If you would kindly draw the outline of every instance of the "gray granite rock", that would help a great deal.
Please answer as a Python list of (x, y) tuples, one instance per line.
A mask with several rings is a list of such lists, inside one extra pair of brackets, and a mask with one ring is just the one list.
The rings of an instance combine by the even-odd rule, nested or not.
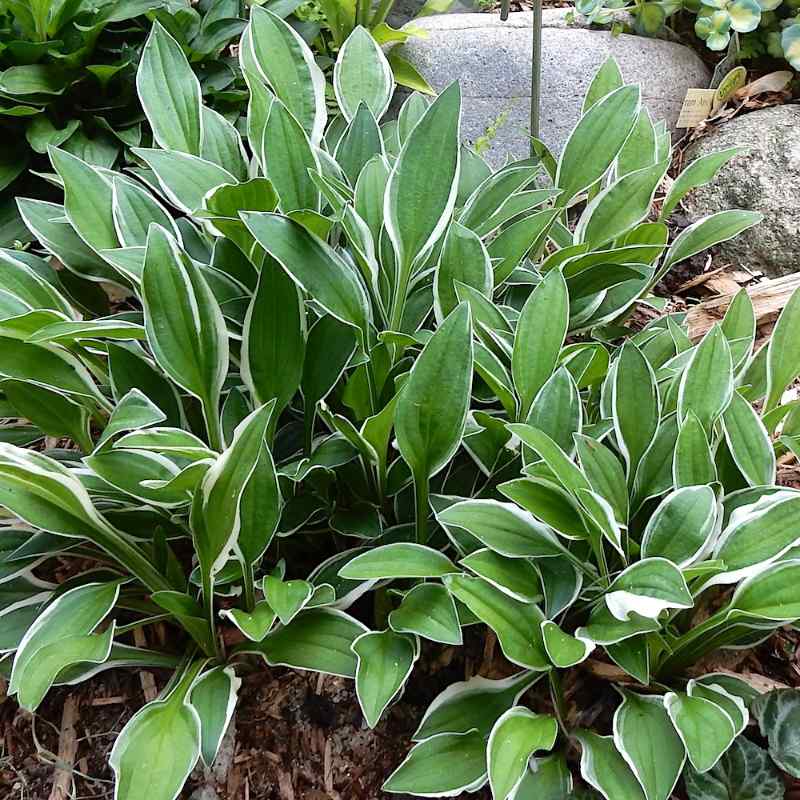
[(686, 155), (691, 160), (713, 151), (735, 146), (749, 147), (749, 153), (737, 156), (720, 171), (713, 182), (692, 192), (683, 202), (691, 221), (721, 209), (738, 208), (758, 211), (764, 214), (765, 221), (719, 247), (721, 255), (735, 265), (762, 271), (772, 278), (800, 270), (800, 109), (800, 105), (784, 105), (759, 110), (734, 118), (694, 144)]
[[(501, 164), (507, 153), (520, 158), (528, 155), (532, 37), (532, 13), (518, 11), (503, 23), (497, 14), (451, 14), (424, 18), (413, 22), (428, 32), (427, 38), (411, 38), (401, 51), (439, 91), (454, 80), (460, 80), (464, 97), (463, 131), (466, 140), (474, 141), (501, 116), (504, 120), (493, 140), (488, 159)], [(707, 87), (711, 75), (699, 57), (687, 47), (661, 40), (589, 29), (579, 20), (572, 22), (564, 9), (545, 9), (543, 17), (543, 37), (541, 139), (558, 152), (578, 118), (583, 97), (596, 70), (609, 55), (616, 57), (626, 81), (642, 83), (644, 101), (655, 119), (666, 119), (671, 126), (675, 124), (687, 87)]]

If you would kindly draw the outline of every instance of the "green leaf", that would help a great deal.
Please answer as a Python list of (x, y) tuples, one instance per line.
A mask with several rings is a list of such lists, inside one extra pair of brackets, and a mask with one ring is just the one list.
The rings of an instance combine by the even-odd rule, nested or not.
[(678, 396), (678, 414), (682, 421), (690, 410), (696, 414), (707, 434), (711, 432), (711, 427), (730, 402), (733, 394), (733, 380), (731, 354), (728, 342), (720, 326), (716, 324), (704, 337), (695, 350), (682, 376)]
[(454, 526), (464, 529), (500, 555), (515, 558), (540, 557), (552, 557), (564, 554), (564, 548), (557, 540), (550, 528), (540, 523), (528, 512), (511, 503), (502, 503), (498, 501), (477, 499), (459, 502), (437, 513), (437, 520), (444, 526)]
[(639, 114), (633, 130), (620, 151), (617, 162), (617, 169), (618, 175), (623, 176), (652, 165), (657, 161), (657, 153), (656, 132), (648, 109), (643, 107)]
[(245, 490), (258, 462), (273, 404), (268, 404), (253, 411), (235, 430), (233, 441), (206, 473), (194, 497), (191, 512), (191, 524), (195, 548), (202, 572), (204, 593), (209, 603), (214, 574), (224, 566), (241, 530), (241, 504)]
[(576, 241), (586, 243), (595, 248), (618, 238), (633, 228), (648, 216), (654, 195), (670, 163), (668, 159), (655, 164), (651, 164), (624, 175), (597, 194), (587, 205), (577, 224), (575, 233)]
[[(236, 546), (237, 552), (246, 567), (259, 561), (270, 544), (278, 526), (282, 511), (282, 499), (275, 466), (270, 450), (264, 442), (261, 448), (255, 468), (245, 487), (242, 497), (240, 511), (241, 523)], [(277, 411), (273, 408), (268, 427), (277, 417)]]
[(303, 611), (295, 617), (289, 625), (275, 629), (258, 645), (245, 645), (246, 651), (260, 653), (270, 666), (283, 665), (297, 669), (310, 670), (354, 679), (356, 673), (357, 659), (351, 648), (354, 641), (367, 630), (363, 624), (341, 611), (323, 608), (315, 608)]
[[(382, 135), (375, 118), (366, 104), (362, 103), (338, 143), (335, 152), (336, 160), (347, 178), (351, 186), (356, 187), (359, 176), (366, 165), (372, 159), (376, 157), (381, 158), (384, 154)], [(371, 210), (371, 214), (382, 214), (382, 191), (379, 207)], [(373, 238), (377, 240), (377, 233), (370, 228)]]
[(82, 340), (91, 339), (117, 340), (126, 341), (143, 340), (146, 336), (144, 328), (139, 324), (119, 319), (108, 318), (78, 322), (65, 321), (52, 323), (41, 328), (28, 338), (28, 342), (41, 344), (54, 343), (65, 345), (70, 345)]
[(347, 38), (339, 51), (333, 73), (333, 85), (338, 105), (348, 122), (352, 120), (362, 102), (367, 106), (376, 120), (380, 120), (387, 109), (394, 90), (394, 79), (391, 67), (383, 52), (371, 34), (359, 24)]
[(276, 576), (266, 575), (263, 582), (265, 599), (269, 605), (275, 612), (283, 625), (288, 625), (291, 621), (311, 599), (314, 589), (313, 585), (303, 580), (297, 580), (285, 581)]
[(162, 227), (154, 226), (149, 231), (142, 282), (142, 300), (148, 341), (158, 364), (176, 383), (201, 401), (212, 446), (219, 448), (221, 444), (219, 429), (219, 398), (229, 363), (227, 332), (220, 308), (201, 272)]
[(747, 578), (739, 584), (730, 602), (730, 608), (760, 619), (778, 622), (787, 622), (800, 618), (800, 589), (797, 582), (800, 577), (800, 561), (794, 559), (775, 563)]
[(112, 212), (115, 228), (122, 247), (144, 246), (146, 243), (149, 225), (155, 223), (170, 231), (173, 236), (180, 240), (178, 232), (166, 210), (144, 189), (128, 181), (116, 178), (112, 179)]
[(639, 695), (625, 690), (622, 703), (614, 714), (614, 743), (644, 790), (646, 800), (668, 800), (680, 776), (686, 757), (684, 745), (675, 730), (663, 705), (661, 696)]
[(395, 543), (377, 547), (355, 557), (339, 570), (339, 575), (344, 578), (362, 580), (373, 579), (439, 577), (459, 570), (445, 555), (427, 546), (413, 543)]
[(157, 20), (153, 25), (142, 53), (136, 80), (137, 90), (142, 107), (151, 127), (155, 141), (161, 147), (199, 156), (202, 136), (201, 114), (202, 102), (201, 87), (180, 46)]
[(398, 48), (391, 48), (387, 56), (389, 62), (393, 72), (395, 80), (398, 84), (414, 91), (422, 92), (428, 94), (434, 94), (434, 91), (425, 79), (414, 65), (406, 59), (401, 57), (398, 53)]
[(550, 620), (544, 620), (541, 624), (542, 636), (545, 649), (549, 658), (555, 666), (564, 669), (580, 663), (586, 659), (595, 648), (595, 644), (590, 640), (573, 636), (561, 630), (556, 623)]
[(660, 407), (656, 379), (651, 366), (641, 351), (632, 341), (628, 340), (623, 346), (617, 361), (613, 377), (612, 404), (614, 424), (617, 438), (627, 466), (628, 484), (632, 483), (638, 467), (645, 453), (651, 445), (659, 427)]
[(268, 257), (262, 266), (257, 287), (245, 319), (242, 346), (241, 366), (242, 378), (255, 402), (261, 403), (276, 399), (275, 419), (290, 402), (299, 387), (302, 375), (305, 352), (305, 314), (296, 284), (280, 266)]
[(576, 434), (574, 438), (581, 467), (589, 482), (593, 491), (605, 498), (611, 505), (614, 510), (617, 521), (624, 524), (627, 520), (628, 514), (628, 495), (624, 470), (617, 456), (602, 443), (584, 435)]
[(335, 318), (358, 329), (362, 337), (366, 337), (371, 314), (369, 302), (365, 290), (353, 268), (335, 251), (323, 241), (310, 233), (300, 224), (280, 215), (260, 213), (241, 213), (247, 227), (259, 243), (283, 268), (302, 289), (307, 292)]
[(507, 426), (510, 431), (519, 437), (522, 443), (533, 449), (541, 457), (552, 472), (565, 489), (573, 494), (580, 490), (591, 490), (591, 486), (582, 472), (570, 459), (567, 455), (552, 439), (543, 432), (529, 425), (519, 424), (512, 424)]
[(410, 793), (427, 797), (456, 796), (462, 792), (474, 790), (486, 781), (485, 745), (483, 737), (475, 731), (464, 733), (446, 733), (438, 734), (416, 745), (400, 765), (385, 782), (382, 788), (384, 792), (399, 793)]
[(738, 147), (733, 147), (708, 154), (692, 161), (677, 177), (672, 183), (662, 206), (659, 219), (664, 221), (678, 205), (685, 195), (694, 189), (707, 184), (713, 179), (719, 170), (723, 166), (735, 156), (746, 152), (746, 148)]
[(64, 349), (30, 344), (14, 339), (0, 336), (0, 376), (41, 385), (66, 394), (88, 399), (107, 408), (108, 403), (96, 387), (89, 372), (81, 362)]
[(715, 577), (714, 581), (718, 583), (731, 583), (750, 574), (759, 566), (770, 562), (798, 543), (798, 534), (793, 525), (800, 506), (800, 495), (785, 491), (778, 491), (736, 511), (732, 514), (727, 526), (722, 532), (713, 553), (714, 558), (722, 560), (726, 566), (726, 572)]
[(581, 115), (585, 114), (596, 102), (615, 90), (623, 86), (623, 77), (615, 57), (609, 56), (601, 65), (593, 77), (584, 97), (581, 111)]
[(673, 488), (673, 459), (679, 430), (676, 412), (663, 418), (651, 445), (645, 453), (641, 461), (634, 480), (634, 499), (632, 506), (638, 509), (638, 504), (649, 498), (655, 497)]
[(9, 694), (16, 694), (19, 704), (32, 712), (37, 708), (63, 668), (83, 661), (102, 662), (108, 657), (114, 630), (112, 625), (105, 635), (91, 635), (116, 604), (119, 591), (119, 583), (88, 583), (70, 590), (61, 595), (42, 612), (28, 629), (17, 649), (9, 685)]
[(257, 6), (252, 9), (249, 27), (251, 33), (243, 39), (262, 78), (269, 86), (277, 97), (300, 123), (314, 146), (318, 146), (322, 138), (327, 115), (325, 105), (325, 79), (314, 59), (314, 55), (298, 33), (278, 16), (267, 9)]
[(541, 637), (540, 623), (544, 617), (537, 605), (530, 603), (523, 603), (513, 599), (481, 579), (458, 575), (448, 575), (441, 579), (450, 592), (470, 609), (473, 614), (495, 631), (502, 650), (508, 661), (535, 670), (545, 670), (549, 668)]
[(548, 757), (533, 759), (531, 766), (525, 773), (514, 795), (514, 800), (563, 800), (572, 794), (573, 784), (572, 777), (563, 754), (559, 753)]
[(499, 485), (498, 489), (501, 493), (562, 535), (570, 537), (575, 536), (583, 538), (587, 535), (587, 528), (578, 503), (565, 491), (556, 484), (541, 478), (520, 478)]
[(511, 597), (524, 602), (539, 602), (542, 598), (537, 571), (528, 560), (503, 556), (487, 548), (473, 551), (459, 562), (471, 571)]
[(139, 389), (133, 388), (120, 398), (111, 415), (98, 441), (98, 447), (114, 436), (122, 432), (138, 430), (163, 422), (166, 418), (165, 414), (143, 394)]
[(615, 746), (612, 736), (603, 737), (587, 730), (580, 730), (575, 735), (581, 745), (581, 775), (589, 784), (602, 793), (606, 800), (646, 800), (645, 795), (636, 777)]
[(674, 483), (676, 487), (695, 486), (712, 483), (717, 480), (717, 473), (706, 433), (701, 422), (693, 410), (689, 409), (680, 426), (674, 453), (673, 468)]
[(137, 800), (143, 797), (176, 798), (199, 758), (201, 749), (201, 721), (197, 712), (189, 701), (191, 689), (204, 662), (198, 660), (187, 671), (175, 687), (165, 698), (148, 703), (129, 720), (117, 738), (109, 758), (116, 780), (115, 797), (121, 800)]
[(665, 259), (658, 273), (659, 277), (667, 272), (672, 266), (715, 245), (736, 237), (740, 233), (762, 221), (764, 216), (756, 212), (740, 210), (729, 210), (719, 212), (706, 217), (684, 229), (675, 239), (667, 252)]
[(670, 608), (692, 608), (693, 598), (679, 569), (669, 559), (658, 557), (649, 557), (635, 563), (621, 572), (610, 585), (604, 597), (606, 605), (613, 616), (622, 621), (628, 621), (632, 612), (647, 618), (656, 619), (663, 610)]
[(497, 719), (518, 702), (523, 693), (540, 678), (541, 674), (525, 671), (497, 681), (476, 675), (467, 681), (453, 683), (438, 695), (428, 707), (412, 740), (419, 742), (441, 733), (466, 733), (471, 730), (477, 730), (484, 738), (488, 736)]
[(733, 459), (750, 486), (772, 485), (776, 478), (776, 463), (775, 454), (767, 431), (762, 421), (749, 402), (738, 393), (734, 392), (730, 402), (722, 417), (726, 440)]
[(690, 800), (781, 800), (785, 795), (785, 786), (780, 774), (771, 761), (766, 751), (744, 737), (739, 736), (733, 743), (727, 752), (710, 772), (701, 775), (689, 767), (684, 774), (686, 788)]
[(228, 619), (236, 626), (247, 639), (256, 642), (261, 642), (271, 629), (276, 618), (276, 614), (265, 600), (256, 604), (251, 613), (238, 608), (224, 609), (219, 612), (221, 617)]
[(442, 323), (417, 357), (397, 403), (395, 415), (395, 428), (399, 450), (417, 482), (426, 481), (448, 464), (460, 445), (466, 422), (472, 383), (473, 363), (472, 330), (469, 306), (462, 302)]
[(303, 128), (283, 103), (277, 101), (272, 104), (265, 126), (263, 138), (263, 150), (267, 162), (266, 173), (279, 197), (281, 210), (285, 213), (303, 209), (319, 210), (319, 194), (315, 185), (309, 174), (309, 170), (319, 171), (320, 167), (318, 159)]
[(792, 689), (776, 689), (761, 695), (753, 701), (751, 708), (760, 728), (761, 734), (768, 740), (769, 754), (776, 765), (797, 779), (800, 775), (800, 722), (800, 692)]
[(144, 161), (154, 173), (163, 193), (170, 202), (186, 214), (192, 214), (203, 207), (204, 198), (213, 190), (222, 185), (236, 183), (236, 178), (227, 170), (216, 164), (202, 158), (174, 150), (132, 148), (132, 152)]
[(242, 143), (241, 137), (236, 127), (224, 115), (206, 106), (202, 106), (202, 140), (200, 156), (207, 161), (222, 167), (231, 172), (242, 181), (246, 181), (249, 175), (248, 165)]
[(112, 211), (113, 191), (111, 182), (96, 168), (64, 150), (51, 147), (48, 152), (53, 166), (63, 181), (64, 187), (64, 205), (67, 218), (77, 233), (89, 247), (96, 250), (119, 247)]
[(555, 184), (564, 191), (558, 201), (560, 206), (565, 206), (580, 192), (591, 186), (605, 174), (633, 128), (639, 113), (640, 103), (640, 94), (638, 86), (622, 86), (599, 99), (581, 118), (565, 143), (558, 165)]
[(453, 82), (429, 107), (422, 118), (410, 133), (394, 166), (387, 185), (385, 200), (385, 225), (394, 249), (398, 269), (397, 310), (391, 322), (395, 328), (405, 299), (409, 279), (414, 265), (422, 263), (444, 231), (454, 207), (457, 192), (460, 157), (460, 120), (461, 96), (458, 84)]
[(779, 404), (782, 393), (800, 373), (800, 322), (800, 291), (795, 291), (782, 311), (770, 336), (767, 351), (767, 398), (765, 404), (765, 410), (769, 411)]
[(552, 716), (536, 714), (524, 707), (518, 706), (508, 710), (496, 722), (489, 737), (486, 750), (489, 778), (492, 794), (494, 800), (505, 800), (519, 784), (526, 772), (530, 757), (539, 750), (551, 750), (555, 743), (558, 733), (558, 724)]
[(488, 298), (492, 290), (492, 270), (489, 255), (482, 241), (474, 232), (454, 221), (448, 228), (434, 277), (434, 310), (439, 323), (458, 306), (458, 297), (455, 286), (455, 281), (471, 286)]
[(539, 391), (528, 413), (526, 423), (548, 435), (563, 450), (571, 456), (574, 450), (574, 435), (580, 433), (583, 425), (583, 412), (579, 390), (569, 370), (564, 366), (560, 366), (548, 379)]
[(466, 199), (459, 215), (459, 223), (483, 236), (492, 230), (483, 231), (479, 228), (510, 202), (517, 192), (532, 181), (537, 172), (537, 167), (525, 163), (509, 165), (509, 167), (487, 175), (470, 194)]
[(642, 537), (641, 546), (641, 558), (661, 557), (673, 562), (680, 567), (684, 567), (698, 560), (708, 548), (716, 529), (717, 517), (717, 501), (713, 488), (703, 485), (694, 485), (680, 488), (665, 497), (650, 517)]
[(569, 298), (566, 283), (560, 270), (551, 270), (529, 296), (524, 305), (518, 320), (512, 355), (512, 373), (520, 404), (519, 419), (525, 419), (536, 395), (554, 371), (567, 331), (569, 312)]
[(353, 642), (352, 649), (358, 660), (355, 679), (357, 697), (368, 726), (373, 729), (378, 723), (383, 713), (388, 706), (401, 692), (410, 674), (417, 656), (417, 646), (412, 638), (389, 630), (363, 633)]
[(7, 95), (61, 95), (65, 90), (70, 80), (70, 74), (68, 70), (60, 68), (56, 65), (33, 64), (12, 66), (0, 73), (0, 91)]
[(28, 420), (49, 436), (59, 438), (65, 436), (70, 438), (78, 444), (84, 452), (90, 451), (93, 447), (89, 431), (90, 411), (84, 406), (59, 393), (30, 382), (11, 380), (0, 381), (0, 386), (8, 399), (20, 416)]
[(241, 681), (236, 675), (232, 667), (217, 667), (203, 674), (191, 690), (190, 701), (200, 720), (201, 736), (201, 746), (200, 755), (205, 765), (209, 768), (214, 762), (227, 729), (234, 712)]
[(494, 283), (497, 287), (508, 279), (529, 253), (536, 254), (542, 249), (548, 233), (559, 212), (549, 209), (526, 216), (502, 229), (498, 235), (488, 244), (488, 252), (494, 263)]
[(415, 586), (405, 595), (400, 605), (389, 614), (388, 621), (391, 629), (399, 633), (411, 633), (434, 641), (452, 645), (462, 645), (463, 638), (454, 600), (445, 587), (438, 584), (423, 583)]
[(736, 732), (733, 722), (728, 714), (719, 706), (704, 698), (669, 692), (664, 697), (664, 704), (669, 716), (685, 747), (689, 759), (694, 769), (701, 773), (706, 772), (714, 766), (733, 742)]

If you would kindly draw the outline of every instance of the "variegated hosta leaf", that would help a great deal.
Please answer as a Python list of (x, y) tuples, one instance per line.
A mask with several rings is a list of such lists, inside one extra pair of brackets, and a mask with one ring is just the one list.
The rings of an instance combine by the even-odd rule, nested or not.
[(556, 719), (548, 715), (539, 715), (523, 707), (514, 707), (502, 715), (495, 724), (490, 734), (487, 745), (487, 760), (489, 779), (493, 797), (497, 800), (506, 800), (519, 784), (525, 774), (530, 757), (539, 750), (550, 750), (554, 746), (558, 732)]
[(201, 718), (190, 701), (191, 693), (204, 662), (199, 660), (190, 666), (169, 694), (144, 706), (127, 723), (115, 741), (109, 760), (116, 779), (115, 796), (121, 800), (132, 800), (143, 797), (175, 798), (200, 757), (201, 751)]
[(686, 757), (685, 746), (674, 728), (660, 696), (640, 695), (624, 690), (623, 701), (614, 715), (614, 744), (624, 760), (632, 771), (644, 792), (645, 800), (668, 800), (680, 776)]
[(117, 602), (119, 591), (119, 582), (87, 584), (67, 591), (46, 608), (28, 629), (17, 649), (9, 685), (9, 694), (16, 694), (20, 705), (32, 711), (36, 709), (61, 671), (74, 664), (84, 662), (102, 663), (109, 657), (114, 631), (113, 621), (104, 633), (94, 634), (95, 630)]
[(248, 483), (257, 465), (274, 402), (256, 409), (237, 427), (230, 447), (225, 450), (205, 474), (199, 487), (194, 496), (191, 512), (191, 524), (194, 543), (201, 569), (206, 602), (210, 604), (214, 576), (223, 566), (234, 547), (241, 528), (241, 503)]
[(337, 101), (346, 119), (352, 120), (358, 109), (360, 103), (365, 103), (376, 119), (380, 120), (387, 109), (394, 90), (394, 80), (389, 63), (372, 35), (360, 25), (355, 27), (340, 49), (334, 69), (333, 83)]
[(415, 745), (406, 758), (383, 785), (383, 791), (394, 793), (410, 793), (423, 796), (443, 797), (456, 796), (465, 791), (475, 791), (487, 781), (487, 774), (484, 738), (477, 731), (473, 730), (465, 733), (445, 733), (437, 734)]
[(401, 693), (419, 654), (419, 643), (414, 638), (389, 630), (364, 633), (358, 637), (351, 646), (358, 660), (355, 679), (357, 696), (367, 723), (370, 727), (375, 727), (388, 705)]

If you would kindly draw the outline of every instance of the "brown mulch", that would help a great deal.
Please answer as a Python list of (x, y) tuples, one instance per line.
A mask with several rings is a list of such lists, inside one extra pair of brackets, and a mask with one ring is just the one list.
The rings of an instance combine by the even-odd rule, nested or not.
[[(515, 670), (498, 653), (491, 633), (485, 640), (473, 630), (464, 649), (428, 645), (402, 700), (395, 704), (374, 731), (365, 727), (350, 680), (254, 664), (244, 676), (237, 712), (212, 771), (197, 767), (179, 798), (186, 800), (375, 800), (390, 797), (379, 790), (383, 781), (405, 755), (412, 734), (429, 702), (447, 685), (478, 672), (489, 677), (501, 677)], [(106, 763), (116, 735), (145, 700), (138, 673), (116, 669), (79, 686), (54, 690), (35, 716), (19, 710), (9, 697), (0, 701), (0, 797), (17, 800), (111, 800), (113, 792), (112, 774)], [(800, 684), (800, 636), (787, 628), (753, 651), (718, 653), (703, 665), (705, 671), (730, 670), (763, 689)], [(609, 681), (619, 679), (617, 667), (593, 660), (563, 675), (569, 727), (589, 726), (608, 733), (617, 697)], [(74, 707), (72, 750), (75, 771), (58, 770), (63, 734), (61, 725), (67, 704)], [(552, 711), (544, 681), (533, 688), (523, 701), (538, 711)], [(461, 800), (490, 800), (487, 789), (478, 793), (461, 795)], [(156, 674), (156, 683), (163, 688), (168, 675)], [(573, 748), (568, 753), (576, 769), (578, 752)], [(65, 787), (67, 793), (54, 795), (54, 786)]]

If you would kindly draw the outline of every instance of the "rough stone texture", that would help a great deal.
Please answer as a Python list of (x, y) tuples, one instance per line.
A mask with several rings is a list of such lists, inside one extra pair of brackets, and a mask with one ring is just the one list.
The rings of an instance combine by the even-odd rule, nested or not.
[[(532, 13), (516, 12), (503, 23), (497, 14), (455, 14), (427, 17), (414, 22), (429, 32), (428, 38), (412, 38), (403, 47), (402, 54), (411, 61), (437, 90), (459, 79), (464, 96), (463, 137), (472, 142), (505, 112), (507, 117), (494, 138), (488, 156), (495, 164), (503, 162), (507, 153), (519, 158), (528, 156), (532, 38)], [(711, 76), (700, 58), (691, 49), (671, 42), (623, 34), (615, 37), (606, 31), (590, 30), (581, 22), (569, 23), (564, 9), (545, 9), (543, 17), (543, 40), (541, 138), (558, 152), (579, 116), (583, 96), (597, 68), (611, 54), (617, 59), (626, 81), (642, 83), (644, 100), (654, 119), (665, 119), (674, 126), (687, 88), (707, 86)]]
[(800, 114), (800, 105), (783, 105), (759, 110), (733, 119), (693, 145), (686, 155), (690, 160), (714, 151), (734, 146), (747, 146), (751, 152), (733, 158), (719, 173), (713, 182), (692, 192), (683, 202), (691, 221), (716, 211), (729, 208), (750, 209), (764, 213), (765, 221), (719, 247), (721, 256), (734, 264), (762, 271), (772, 278), (800, 270)]

